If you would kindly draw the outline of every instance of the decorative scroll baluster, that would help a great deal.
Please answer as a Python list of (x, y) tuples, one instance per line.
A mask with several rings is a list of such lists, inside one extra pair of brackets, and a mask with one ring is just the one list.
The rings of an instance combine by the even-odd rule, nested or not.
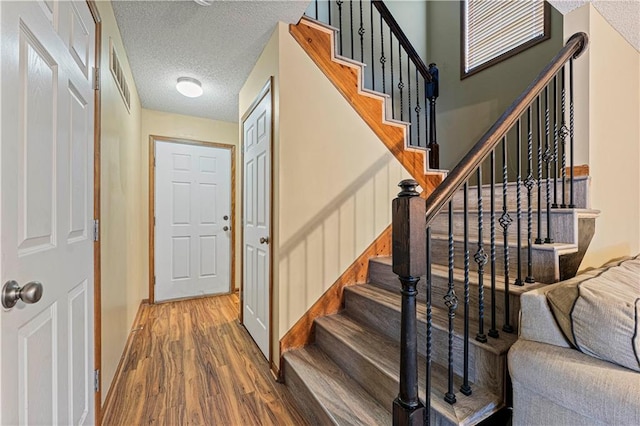
[(545, 88), (545, 150), (543, 155), (543, 159), (546, 167), (546, 211), (547, 231), (547, 235), (544, 241), (546, 243), (554, 243), (553, 239), (551, 238), (552, 232), (551, 214), (550, 173), (549, 169), (552, 159), (552, 154), (549, 147), (550, 125), (549, 102), (548, 103), (549, 93), (549, 88), (548, 84)]
[(521, 183), (522, 185), (521, 176), (521, 122), (518, 118), (516, 132), (516, 163), (517, 172), (516, 193), (516, 197), (517, 237), (517, 276), (514, 284), (520, 286), (524, 285), (522, 278), (522, 266), (521, 253), (522, 249), (521, 238), (521, 220), (522, 216), (521, 199)]
[(444, 297), (445, 303), (448, 309), (448, 390), (445, 395), (444, 400), (450, 404), (456, 403), (456, 397), (454, 391), (454, 386), (453, 381), (454, 377), (453, 364), (454, 364), (453, 355), (454, 322), (455, 314), (458, 304), (458, 299), (455, 293), (454, 284), (454, 251), (453, 228), (453, 206), (452, 201), (449, 201), (448, 208), (448, 232), (449, 236), (448, 243), (448, 291)]
[(483, 281), (484, 275), (484, 267), (487, 263), (488, 259), (483, 247), (483, 208), (482, 185), (482, 166), (480, 165), (477, 170), (477, 201), (478, 205), (477, 209), (478, 213), (478, 247), (474, 257), (474, 259), (478, 266), (478, 321), (479, 327), (476, 336), (476, 340), (482, 342), (486, 342), (487, 338), (484, 332), (484, 285)]
[(527, 176), (524, 182), (527, 192), (527, 276), (525, 280), (526, 283), (531, 283), (535, 282), (532, 272), (532, 233), (532, 223), (533, 219), (532, 204), (532, 190), (535, 185), (535, 180), (532, 173), (533, 154), (532, 127), (531, 123), (532, 119), (531, 105), (527, 110)]
[(360, 37), (360, 44), (361, 62), (364, 62), (364, 37), (365, 31), (363, 21), (363, 11), (362, 0), (360, 0), (359, 4), (360, 20), (360, 25), (358, 31), (358, 33)]
[(428, 93), (427, 94), (430, 103), (429, 112), (430, 116), (429, 127), (429, 163), (431, 169), (439, 169), (439, 146), (437, 142), (436, 123), (436, 100), (439, 95), (439, 71), (435, 63), (429, 63), (429, 72), (432, 81), (427, 84)]
[(554, 166), (553, 171), (553, 201), (552, 208), (558, 208), (557, 186), (558, 172), (558, 158), (559, 154), (558, 147), (559, 142), (558, 115), (559, 107), (558, 109), (557, 92), (558, 89), (557, 84), (557, 74), (553, 79), (553, 91), (554, 121), (554, 138), (553, 161)]
[(426, 413), (425, 417), (426, 425), (430, 425), (431, 399), (431, 375), (432, 353), (432, 275), (431, 232), (431, 227), (429, 226), (426, 231), (426, 256), (427, 260), (426, 265), (426, 278), (427, 282), (426, 289), (426, 319), (427, 323), (426, 338), (426, 382), (425, 409)]
[(509, 280), (509, 256), (508, 233), (508, 229), (512, 221), (508, 211), (507, 203), (508, 199), (507, 195), (508, 187), (507, 145), (507, 137), (504, 135), (502, 142), (503, 183), (503, 213), (499, 220), (500, 225), (503, 228), (504, 252), (504, 324), (502, 330), (508, 333), (513, 333), (513, 328), (510, 324), (510, 294), (509, 289), (510, 285)]
[[(373, 2), (369, 1), (370, 9), (370, 23), (371, 45), (371, 64), (372, 88), (374, 91), (376, 90), (375, 85), (375, 68), (374, 63), (375, 65), (374, 55), (375, 57), (374, 50), (374, 21)], [(381, 30), (382, 32), (382, 25)]]
[(490, 185), (491, 189), (490, 194), (490, 247), (491, 269), (491, 326), (488, 334), (490, 337), (497, 338), (499, 337), (499, 333), (496, 322), (496, 239), (496, 228), (495, 205), (495, 186), (496, 182), (495, 169), (495, 150), (492, 150), (490, 156)]
[(566, 199), (566, 138), (569, 133), (569, 131), (566, 125), (566, 86), (565, 67), (563, 66), (561, 73), (561, 99), (562, 121), (561, 129), (559, 136), (561, 140), (562, 155), (561, 168), (562, 186), (561, 184), (562, 198), (561, 208), (567, 208)]
[(399, 79), (398, 85), (400, 100), (400, 120), (403, 121), (403, 92), (404, 84), (402, 78), (402, 50), (400, 42), (398, 42), (398, 57), (399, 73), (398, 71)]
[(573, 57), (569, 61), (569, 86), (570, 84), (569, 92), (570, 114), (570, 164), (569, 168), (570, 172), (569, 189), (570, 193), (569, 202), (569, 208), (575, 208), (574, 197), (574, 97), (573, 74)]
[[(416, 118), (416, 140), (418, 146), (422, 146), (420, 143), (420, 113), (421, 111), (419, 91), (419, 74), (416, 69), (415, 77), (416, 89), (416, 104), (415, 108)], [(426, 143), (425, 146), (426, 148)]]
[(463, 355), (463, 383), (461, 386), (460, 391), (465, 395), (471, 395), (472, 391), (469, 382), (469, 246), (469, 234), (468, 211), (468, 183), (465, 182), (463, 189), (464, 197), (463, 217), (464, 231), (464, 240), (463, 244), (464, 258), (464, 320)]
[(340, 55), (343, 55), (343, 41), (342, 20), (342, 10), (343, 0), (337, 0), (336, 3), (338, 7), (339, 23), (339, 49)]
[(402, 286), (401, 317), (401, 335), (399, 391), (397, 398), (393, 401), (393, 424), (411, 425), (423, 420), (424, 412), (424, 406), (418, 396), (418, 367), (416, 302), (417, 286), (421, 276), (426, 273), (426, 240), (424, 236), (425, 224), (424, 220), (426, 205), (416, 190), (418, 183), (414, 180), (409, 179), (401, 181), (399, 186), (403, 189), (393, 201), (392, 207), (393, 215), (392, 220), (393, 272), (398, 275)]
[(536, 114), (537, 144), (537, 220), (537, 237), (534, 244), (543, 244), (544, 240), (542, 238), (542, 194), (541, 190), (542, 180), (542, 135), (543, 131), (541, 127), (542, 125), (541, 117), (542, 113), (540, 99), (540, 95), (536, 99), (537, 116)]
[[(384, 50), (384, 32), (383, 23), (382, 25), (383, 19), (381, 15), (380, 17), (380, 23), (381, 45), (381, 54), (380, 61), (382, 68), (382, 89), (383, 93), (386, 93), (385, 80), (385, 64), (386, 60)], [(392, 103), (393, 101), (393, 89), (392, 91)], [(391, 61), (391, 67), (393, 67), (393, 63)]]

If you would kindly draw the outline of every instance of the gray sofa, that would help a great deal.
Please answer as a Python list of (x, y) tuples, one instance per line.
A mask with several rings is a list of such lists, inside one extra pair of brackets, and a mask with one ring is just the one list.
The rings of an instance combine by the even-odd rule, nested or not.
[(513, 385), (513, 425), (640, 425), (640, 334), (637, 329), (640, 313), (640, 256), (609, 263), (601, 268), (588, 271), (572, 279), (525, 293), (521, 296), (520, 333), (518, 341), (511, 348), (508, 355), (509, 370)]

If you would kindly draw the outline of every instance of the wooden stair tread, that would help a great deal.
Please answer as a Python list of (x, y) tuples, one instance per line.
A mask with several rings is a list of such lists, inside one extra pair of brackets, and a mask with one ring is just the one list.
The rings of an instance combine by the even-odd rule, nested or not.
[[(401, 297), (399, 292), (393, 292), (383, 288), (369, 284), (352, 286), (346, 289), (347, 292), (352, 292), (384, 305), (399, 312), (401, 311)], [(517, 338), (517, 335), (501, 332), (498, 338), (488, 337), (488, 343), (483, 343), (475, 340), (475, 330), (479, 329), (477, 321), (469, 319), (470, 335), (469, 343), (495, 354), (505, 354)], [(432, 306), (432, 327), (448, 332), (448, 311), (436, 306)], [(459, 338), (463, 338), (464, 321), (461, 315), (457, 315), (454, 319), (454, 332)], [(417, 303), (417, 313), (419, 322), (426, 322), (426, 304), (419, 301)], [(459, 304), (456, 312), (460, 313), (463, 308), (462, 303), (462, 299), (459, 294)]]
[[(549, 284), (536, 282), (534, 283), (526, 283), (522, 286), (518, 286), (512, 283), (509, 287), (510, 294), (518, 295), (539, 288)], [(432, 276), (448, 279), (448, 266), (433, 263), (432, 266)], [(485, 289), (485, 293), (490, 290), (491, 286), (490, 270), (487, 269), (488, 263), (485, 268), (483, 283)], [(371, 258), (369, 262), (375, 262), (392, 267), (392, 257), (379, 257)], [(496, 291), (503, 292), (505, 287), (503, 274), (496, 274)], [(454, 267), (454, 280), (458, 282), (464, 282), (464, 269)], [(470, 286), (478, 287), (478, 273), (472, 269), (469, 274), (469, 280)], [(400, 284), (398, 280), (398, 289), (400, 289)], [(370, 284), (376, 284), (374, 281)]]
[(318, 403), (335, 424), (342, 425), (390, 425), (392, 420), (390, 410), (392, 401), (389, 402), (389, 409), (383, 407), (370, 397), (368, 393), (357, 384), (336, 364), (321, 350), (312, 344), (304, 348), (286, 352), (284, 356), (285, 361), (294, 369), (296, 373), (303, 381)]
[[(398, 380), (400, 347), (397, 342), (358, 322), (343, 314), (338, 314), (317, 319), (316, 325), (323, 328), (341, 341), (342, 345), (348, 345), (377, 368), (393, 379)], [(502, 405), (501, 398), (472, 383), (473, 395), (468, 397), (458, 392), (463, 379), (455, 375), (454, 381), (458, 402), (452, 405), (445, 402), (443, 390), (447, 389), (448, 377), (447, 368), (432, 362), (432, 383), (431, 400), (432, 408), (455, 424), (465, 424), (476, 423), (497, 410)], [(419, 396), (424, 402), (425, 392), (426, 363), (424, 357), (419, 357), (418, 363), (419, 375)]]

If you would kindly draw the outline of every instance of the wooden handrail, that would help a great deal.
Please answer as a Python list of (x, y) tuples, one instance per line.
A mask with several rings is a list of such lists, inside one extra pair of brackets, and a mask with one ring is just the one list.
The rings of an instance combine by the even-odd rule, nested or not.
[(514, 124), (552, 79), (569, 60), (577, 58), (586, 50), (588, 43), (587, 33), (581, 32), (573, 35), (559, 52), (503, 114), (498, 119), (494, 124), (480, 139), (446, 177), (444, 181), (435, 189), (427, 199), (426, 218), (427, 227), (437, 214), (477, 168), (480, 163), (485, 160)]
[(372, 0), (373, 5), (374, 5), (402, 46), (410, 60), (412, 61), (423, 78), (428, 82), (432, 82), (432, 77), (427, 67), (395, 19), (383, 1), (379, 0)]

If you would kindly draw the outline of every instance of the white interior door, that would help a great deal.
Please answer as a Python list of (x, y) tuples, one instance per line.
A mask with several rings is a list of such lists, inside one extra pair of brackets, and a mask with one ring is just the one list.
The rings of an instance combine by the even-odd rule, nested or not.
[(155, 202), (156, 227), (155, 232), (155, 300), (159, 301), (230, 292), (230, 281), (231, 153), (229, 149), (200, 145), (156, 141)]
[(42, 282), (43, 296), (35, 305), (20, 301), (12, 308), (3, 308), (1, 314), (1, 348), (0, 423), (8, 425), (25, 424), (85, 424), (94, 422), (93, 257), (93, 122), (94, 106), (93, 75), (95, 40), (95, 25), (86, 3), (54, 1), (4, 2), (0, 3), (1, 13), (1, 198), (0, 248), (1, 252), (1, 284), (14, 279), (21, 287), (32, 281)]
[(271, 232), (270, 226), (271, 156), (271, 97), (269, 91), (243, 123), (244, 175), (243, 254), (243, 323), (266, 358), (269, 359), (270, 271), (270, 252), (269, 248)]

